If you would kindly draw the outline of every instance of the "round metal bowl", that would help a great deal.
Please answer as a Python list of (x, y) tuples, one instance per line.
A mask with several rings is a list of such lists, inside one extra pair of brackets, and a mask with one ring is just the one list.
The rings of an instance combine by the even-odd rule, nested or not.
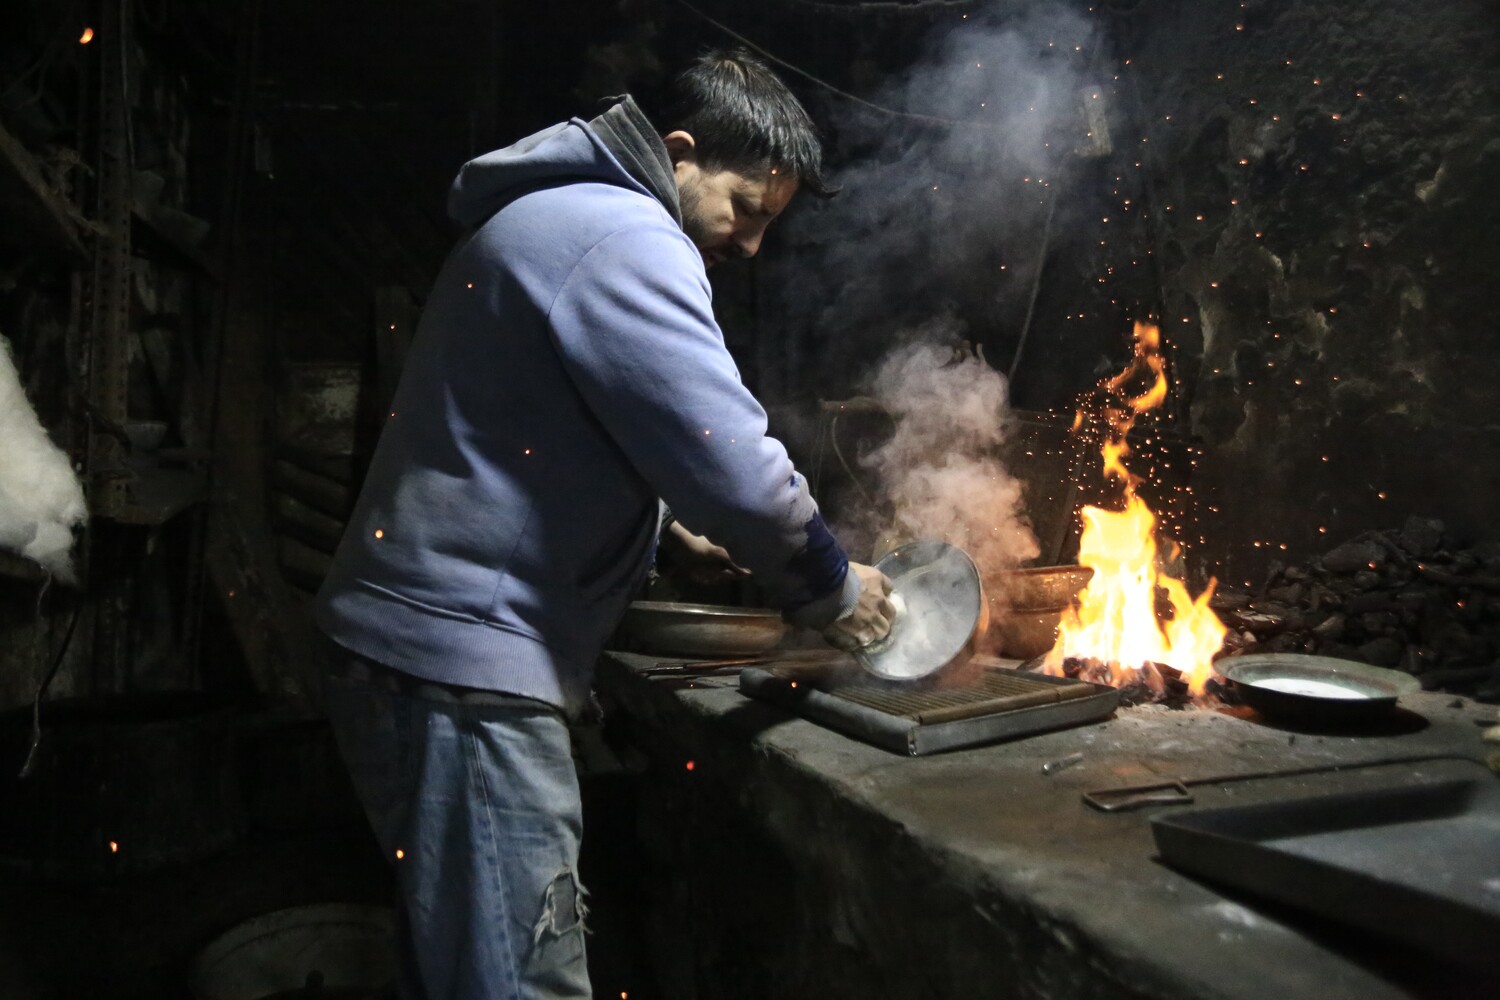
[(906, 543), (880, 558), (874, 565), (893, 581), (893, 602), (902, 608), (886, 638), (853, 652), (857, 661), (869, 672), (885, 680), (911, 681), (926, 677), (947, 666), (966, 661), (972, 653), (975, 641), (988, 626), (988, 613), (978, 572), (972, 560), (960, 549), (939, 541), (924, 540)]
[(295, 997), (357, 998), (387, 995), (396, 977), (394, 954), (394, 913), (388, 908), (357, 904), (325, 903), (284, 909), (250, 919), (228, 930), (201, 950), (190, 968), (189, 989), (196, 1000), (267, 1000)]
[(1019, 610), (1052, 610), (1066, 607), (1076, 599), (1078, 594), (1090, 581), (1094, 573), (1092, 568), (1074, 565), (1031, 567), (1000, 572), (988, 577), (985, 584), (996, 604)]
[(1065, 608), (1047, 609), (1001, 609), (996, 610), (993, 632), (997, 645), (997, 651), (1001, 656), (1023, 660), (1028, 660), (1046, 653), (1055, 645)]
[(764, 653), (780, 644), (790, 629), (776, 610), (658, 601), (635, 601), (628, 606), (617, 633), (626, 645), (654, 652), (704, 656), (737, 656)]
[(1340, 659), (1301, 654), (1271, 653), (1242, 656), (1218, 662), (1215, 669), (1233, 684), (1245, 703), (1269, 717), (1316, 723), (1348, 723), (1375, 719), (1392, 711), (1399, 696), (1420, 690), (1419, 680), (1405, 673)]
[(1024, 568), (996, 573), (986, 579), (985, 584), (992, 611), (993, 635), (1000, 655), (1027, 660), (1045, 653), (1055, 645), (1063, 613), (1092, 578), (1093, 569), (1069, 565)]

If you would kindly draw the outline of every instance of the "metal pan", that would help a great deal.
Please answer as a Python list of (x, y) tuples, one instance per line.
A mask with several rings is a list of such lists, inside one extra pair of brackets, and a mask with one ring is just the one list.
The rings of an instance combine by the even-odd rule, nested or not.
[(984, 599), (979, 573), (971, 559), (962, 550), (941, 541), (925, 540), (903, 544), (874, 563), (893, 583), (893, 601), (900, 610), (887, 637), (853, 652), (856, 659), (867, 672), (886, 680), (913, 681), (928, 676), (948, 666), (963, 663), (973, 654), (975, 643), (988, 626), (988, 608)]
[(778, 647), (789, 630), (778, 611), (767, 609), (656, 601), (637, 601), (629, 604), (616, 635), (625, 645), (654, 652), (684, 654), (692, 656), (752, 656)]
[(1248, 655), (1220, 661), (1215, 668), (1234, 685), (1244, 702), (1267, 716), (1302, 722), (1344, 724), (1378, 719), (1394, 710), (1399, 696), (1420, 690), (1420, 683), (1411, 675), (1347, 660), (1301, 654), (1273, 653)]

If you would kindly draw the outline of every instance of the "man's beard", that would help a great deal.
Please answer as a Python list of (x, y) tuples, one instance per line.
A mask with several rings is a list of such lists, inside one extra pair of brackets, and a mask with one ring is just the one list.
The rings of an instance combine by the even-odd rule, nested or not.
[(696, 184), (690, 183), (679, 187), (679, 204), (681, 213), (683, 230), (701, 253), (715, 248), (711, 246), (712, 236), (705, 225), (700, 211), (701, 205), (697, 190)]

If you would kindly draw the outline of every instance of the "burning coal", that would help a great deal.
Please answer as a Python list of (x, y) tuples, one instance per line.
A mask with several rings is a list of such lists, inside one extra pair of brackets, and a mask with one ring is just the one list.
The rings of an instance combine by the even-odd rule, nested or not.
[[(1227, 631), (1209, 607), (1213, 581), (1195, 600), (1180, 579), (1162, 573), (1155, 516), (1135, 491), (1141, 481), (1123, 463), (1131, 452), (1127, 436), (1138, 415), (1162, 404), (1169, 387), (1159, 350), (1160, 334), (1156, 326), (1137, 322), (1134, 331), (1135, 351), (1130, 366), (1100, 386), (1111, 402), (1103, 409), (1107, 432), (1101, 452), (1105, 476), (1121, 488), (1122, 510), (1084, 506), (1079, 563), (1095, 572), (1075, 605), (1063, 614), (1057, 643), (1045, 658), (1042, 670), (1059, 675), (1078, 671), (1084, 679), (1120, 687), (1141, 686), (1160, 698), (1166, 687), (1160, 666), (1179, 671), (1194, 698), (1203, 696), (1212, 672), (1212, 661)], [(1075, 429), (1086, 417), (1081, 409)]]

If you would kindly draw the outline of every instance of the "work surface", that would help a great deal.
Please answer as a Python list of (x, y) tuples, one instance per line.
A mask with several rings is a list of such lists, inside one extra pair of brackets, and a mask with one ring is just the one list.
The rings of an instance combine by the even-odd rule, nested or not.
[[(1247, 712), (1175, 711), (1149, 706), (1122, 709), (1107, 722), (932, 757), (909, 758), (867, 745), (740, 694), (733, 677), (662, 681), (637, 674), (663, 658), (608, 652), (600, 666), (599, 690), (654, 750), (693, 761), (693, 780), (723, 787), (802, 870), (818, 872), (831, 894), (835, 944), (893, 968), (875, 978), (885, 996), (1113, 996), (1227, 998), (1479, 996), (1494, 986), (1478, 974), (1281, 907), (1222, 892), (1168, 868), (1158, 860), (1148, 821), (1159, 808), (1107, 815), (1082, 804), (1083, 792), (1128, 784), (1439, 754), (1482, 758), (1481, 727), (1494, 721), (1496, 708), (1436, 693), (1407, 696), (1392, 722), (1371, 734), (1335, 735), (1276, 727)], [(1454, 762), (1398, 765), (1194, 788), (1194, 808), (1366, 788), (1418, 770), (1476, 772), (1474, 764)], [(1043, 767), (1080, 753), (1082, 761), (1048, 772)]]

